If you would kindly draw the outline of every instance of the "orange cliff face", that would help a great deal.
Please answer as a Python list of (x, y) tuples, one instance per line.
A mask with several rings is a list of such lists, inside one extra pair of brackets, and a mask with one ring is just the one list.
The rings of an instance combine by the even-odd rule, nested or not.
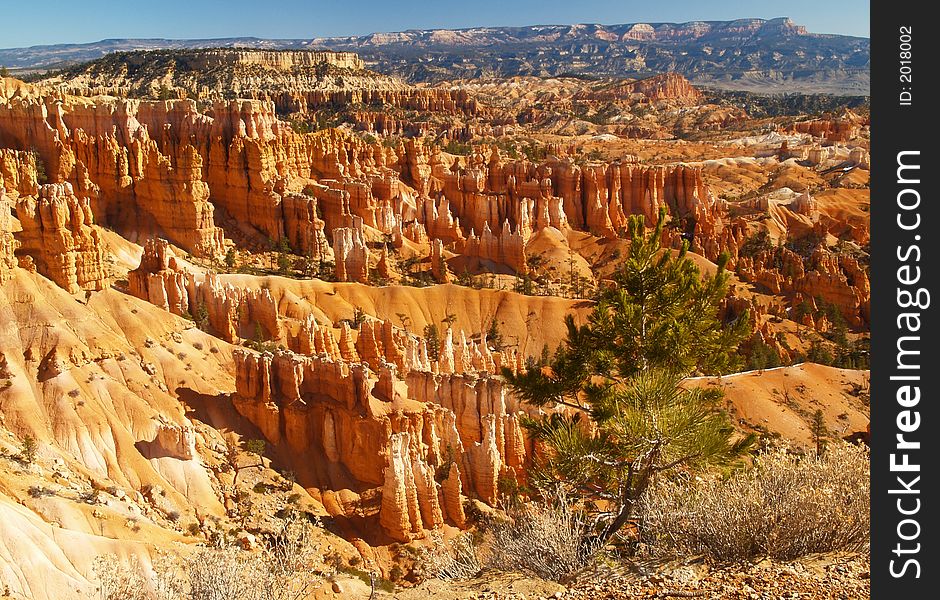
[[(160, 102), (113, 100), (94, 103), (80, 98), (16, 97), (0, 105), (0, 139), (14, 146), (35, 148), (51, 182), (71, 182), (78, 193), (90, 197), (97, 221), (138, 236), (156, 233), (198, 256), (219, 257), (226, 247), (219, 219), (252, 225), (260, 237), (276, 240), (288, 238), (295, 250), (323, 253), (333, 228), (347, 226), (348, 215), (362, 218), (365, 225), (400, 238), (410, 228), (410, 237), (420, 241), (424, 235), (458, 243), (473, 230), (481, 240), (468, 246), (474, 255), (506, 264), (524, 273), (521, 245), (532, 232), (545, 226), (582, 228), (609, 235), (623, 225), (624, 215), (642, 211), (652, 218), (659, 203), (669, 203), (682, 212), (709, 198), (692, 171), (640, 171), (633, 167), (583, 170), (562, 157), (538, 165), (524, 161), (504, 161), (497, 150), (471, 156), (461, 165), (451, 165), (439, 153), (431, 154), (412, 140), (394, 150), (331, 132), (301, 136), (275, 118), (272, 104), (258, 101), (216, 102), (206, 115), (197, 111), (195, 102), (184, 100)], [(300, 188), (317, 203), (301, 198)], [(324, 225), (319, 226), (317, 213), (322, 213)], [(510, 239), (521, 233), (522, 241)]]
[[(351, 360), (324, 352), (318, 356), (306, 356), (286, 351), (260, 354), (243, 349), (235, 352), (237, 393), (233, 399), (236, 409), (263, 432), (266, 439), (317, 465), (318, 480), (308, 482), (324, 489), (339, 489), (347, 484), (329, 465), (340, 467), (355, 480), (355, 489), (380, 488), (383, 496), (378, 520), (388, 537), (405, 542), (447, 522), (459, 526), (464, 522), (462, 494), (472, 493), (489, 504), (496, 503), (499, 477), (520, 478), (531, 449), (519, 426), (520, 405), (510, 396), (497, 379), (432, 373), (418, 362), (407, 364), (399, 350), (397, 366), (376, 353), (374, 329), (363, 324), (359, 339), (370, 339)], [(404, 380), (399, 378), (399, 366), (410, 367)], [(386, 355), (393, 350), (394, 341), (383, 345)], [(382, 328), (388, 336), (392, 326), (387, 322)]]
[(609, 102), (623, 100), (628, 100), (638, 97), (649, 103), (665, 102), (674, 105), (693, 105), (701, 103), (705, 96), (684, 77), (677, 73), (665, 73), (639, 80), (606, 87), (602, 90), (587, 90), (578, 94), (576, 98), (597, 102)]
[(19, 246), (18, 242), (15, 238), (12, 230), (13, 226), (12, 210), (12, 206), (3, 186), (3, 180), (0, 180), (0, 284), (13, 277), (13, 270), (17, 263), (15, 252)]
[(101, 290), (109, 283), (105, 253), (98, 230), (92, 228), (93, 218), (89, 199), (76, 197), (69, 183), (45, 184), (40, 187), (38, 198), (26, 196), (17, 204), (16, 213), (22, 227), (19, 237), (21, 246), (19, 252), (29, 257), (39, 272), (48, 277), (68, 291), (74, 293), (83, 290)]
[(751, 258), (742, 258), (738, 266), (738, 273), (744, 280), (758, 284), (768, 289), (773, 295), (785, 295), (793, 298), (793, 306), (798, 305), (805, 299), (814, 303), (816, 298), (836, 306), (851, 325), (860, 327), (870, 322), (870, 307), (871, 291), (868, 275), (855, 258), (844, 255), (836, 255), (817, 249), (807, 261), (785, 247), (772, 250), (766, 250)]
[(229, 342), (252, 337), (254, 325), (258, 326), (267, 339), (276, 339), (280, 336), (276, 305), (268, 290), (246, 290), (222, 283), (216, 274), (211, 272), (201, 277), (186, 270), (176, 259), (165, 240), (152, 238), (145, 245), (140, 266), (128, 274), (129, 289), (130, 293), (176, 315), (194, 317), (203, 307), (206, 312), (208, 327), (213, 334)]
[[(517, 372), (523, 365), (517, 351), (492, 352), (484, 334), (477, 342), (448, 328), (432, 360), (425, 340), (387, 321), (365, 319), (355, 330), (343, 321), (338, 330), (309, 313), (298, 323), (278, 312), (278, 304), (268, 289), (246, 290), (224, 283), (212, 272), (203, 276), (189, 272), (163, 240), (148, 241), (140, 267), (128, 275), (131, 293), (176, 314), (195, 313), (195, 306), (206, 306), (207, 330), (231, 342), (250, 335), (249, 325), (259, 323), (265, 338), (292, 348), (260, 353), (246, 349), (235, 350), (235, 408), (261, 431), (267, 441), (301, 462), (296, 467), (305, 485), (333, 491), (350, 485), (361, 494), (372, 488), (381, 489), (383, 498), (378, 519), (388, 537), (405, 542), (445, 523), (461, 526), (466, 520), (462, 507), (465, 495), (471, 494), (492, 505), (497, 501), (499, 477), (521, 478), (532, 450), (518, 421), (527, 412), (494, 375), (504, 367)], [(352, 477), (352, 483), (325, 466), (311, 468), (315, 465), (334, 465)]]
[[(219, 101), (201, 113), (193, 101), (91, 100), (40, 94), (31, 88), (16, 88), (0, 106), (0, 138), (8, 145), (33, 148), (50, 181), (71, 183), (77, 197), (88, 199), (95, 221), (140, 240), (156, 234), (197, 256), (220, 258), (228, 245), (226, 230), (237, 244), (256, 245), (286, 239), (292, 251), (323, 263), (333, 262), (338, 280), (365, 282), (375, 267), (390, 275), (388, 259), (368, 248), (372, 240), (384, 235), (396, 249), (407, 243), (420, 248), (431, 264), (433, 280), (447, 282), (445, 252), (475, 269), (505, 268), (517, 275), (526, 275), (529, 242), (544, 228), (583, 230), (611, 240), (623, 234), (629, 215), (642, 214), (649, 225), (666, 206), (672, 225), (663, 240), (674, 248), (687, 239), (691, 250), (713, 261), (727, 251), (735, 268), (748, 229), (706, 185), (701, 168), (682, 164), (652, 166), (626, 161), (580, 163), (559, 148), (541, 162), (507, 159), (499, 149), (476, 145), (468, 157), (455, 157), (411, 139), (390, 148), (333, 130), (301, 135), (277, 119), (271, 101)], [(829, 260), (822, 249), (811, 264), (824, 266), (812, 285), (857, 325), (867, 322), (866, 278), (858, 265), (842, 259)], [(806, 279), (786, 285), (786, 274), (759, 257), (740, 263), (742, 277), (788, 295), (807, 294)], [(29, 160), (4, 150), (3, 166), (7, 188), (30, 190)], [(830, 218), (820, 220), (812, 197), (796, 203), (792, 210), (819, 223), (813, 226), (840, 233), (847, 225)], [(642, 85), (669, 90), (682, 82), (666, 76)], [(856, 151), (855, 164), (866, 163), (863, 151)]]

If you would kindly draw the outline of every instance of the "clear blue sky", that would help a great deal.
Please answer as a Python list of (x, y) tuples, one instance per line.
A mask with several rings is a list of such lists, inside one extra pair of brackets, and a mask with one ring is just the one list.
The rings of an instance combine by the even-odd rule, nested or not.
[(203, 38), (249, 36), (273, 38), (303, 38), (352, 35), (413, 29), (582, 23), (674, 22), (697, 20), (726, 20), (749, 17), (770, 18), (787, 15), (813, 32), (869, 36), (869, 5), (867, 1), (834, 0), (744, 1), (722, 0), (288, 0), (149, 0), (145, 1), (79, 0), (44, 2), (33, 0), (3, 0), (0, 6), (4, 24), (0, 30), (0, 49), (43, 44), (92, 42), (108, 38)]

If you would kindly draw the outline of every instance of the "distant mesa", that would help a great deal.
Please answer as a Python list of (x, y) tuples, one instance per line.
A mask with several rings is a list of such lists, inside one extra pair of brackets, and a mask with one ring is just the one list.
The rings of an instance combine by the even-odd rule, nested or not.
[[(675, 70), (695, 83), (736, 90), (868, 95), (870, 87), (870, 40), (858, 37), (811, 33), (787, 17), (673, 23), (592, 24), (416, 30), (359, 36), (304, 39), (227, 38), (206, 40), (118, 39), (86, 44), (65, 44), (0, 50), (0, 63), (15, 72), (59, 68), (92, 60), (114, 52), (148, 49), (249, 48), (256, 51), (309, 50), (357, 53), (365, 65), (382, 74), (397, 76), (411, 82), (436, 82), (485, 76), (556, 76), (571, 74), (599, 77), (643, 77)], [(336, 55), (335, 60), (359, 64), (356, 58)], [(412, 60), (422, 54), (427, 60)]]

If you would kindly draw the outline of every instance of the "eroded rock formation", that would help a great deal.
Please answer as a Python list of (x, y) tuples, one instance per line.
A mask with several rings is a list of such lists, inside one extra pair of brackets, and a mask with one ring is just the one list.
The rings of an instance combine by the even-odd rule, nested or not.
[(278, 340), (281, 336), (276, 304), (268, 289), (245, 289), (223, 283), (215, 273), (211, 272), (201, 275), (191, 272), (174, 256), (166, 240), (152, 238), (146, 244), (139, 267), (128, 274), (129, 287), (132, 294), (150, 302), (174, 314), (196, 319), (197, 325), (230, 342), (243, 338), (257, 341)]
[(19, 245), (12, 232), (12, 216), (11, 204), (5, 192), (3, 184), (4, 179), (0, 178), (0, 284), (12, 277), (13, 271), (17, 263), (15, 252)]
[(785, 247), (762, 251), (753, 257), (741, 257), (738, 272), (743, 279), (761, 285), (775, 295), (789, 295), (798, 305), (802, 298), (817, 298), (836, 306), (850, 324), (860, 326), (870, 322), (870, 305), (871, 291), (868, 275), (855, 258), (845, 254), (839, 255), (817, 248), (807, 261)]
[(109, 283), (105, 251), (99, 231), (93, 227), (94, 220), (89, 199), (76, 197), (70, 183), (41, 185), (38, 197), (26, 196), (17, 203), (16, 214), (23, 228), (18, 237), (21, 244), (20, 252), (30, 256), (39, 271), (73, 294), (83, 290), (101, 290)]
[(367, 282), (369, 274), (369, 252), (363, 235), (361, 219), (357, 218), (357, 226), (349, 227), (338, 227), (333, 230), (333, 253), (335, 260), (335, 275), (337, 280), (342, 282), (346, 281)]
[(360, 362), (322, 352), (317, 356), (305, 356), (286, 351), (261, 354), (246, 350), (236, 350), (236, 408), (260, 428), (271, 443), (284, 443), (295, 453), (321, 452), (326, 459), (340, 464), (365, 486), (381, 487), (382, 495), (379, 523), (392, 538), (405, 542), (448, 521), (458, 525), (465, 522), (460, 496), (466, 489), (492, 505), (497, 499), (500, 476), (520, 477), (530, 451), (519, 423), (520, 405), (508, 395), (498, 379), (438, 374), (413, 370), (404, 381), (397, 374), (404, 365), (404, 355), (398, 354), (400, 365), (385, 361), (384, 355), (400, 353), (401, 336), (387, 323), (363, 325), (359, 333)]

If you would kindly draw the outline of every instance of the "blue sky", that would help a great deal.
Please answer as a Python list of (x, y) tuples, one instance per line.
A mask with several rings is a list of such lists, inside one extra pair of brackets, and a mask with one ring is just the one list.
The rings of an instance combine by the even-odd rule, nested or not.
[(248, 36), (276, 38), (302, 38), (367, 34), (376, 31), (484, 26), (581, 23), (678, 22), (693, 20), (726, 20), (749, 17), (771, 18), (787, 15), (813, 32), (869, 36), (869, 2), (838, 0), (741, 1), (723, 0), (435, 0), (158, 0), (114, 2), (110, 0), (75, 0), (64, 2), (38, 2), (34, 0), (3, 0), (0, 4), (4, 25), (0, 30), (0, 48), (45, 44), (90, 42), (108, 38), (202, 38)]

